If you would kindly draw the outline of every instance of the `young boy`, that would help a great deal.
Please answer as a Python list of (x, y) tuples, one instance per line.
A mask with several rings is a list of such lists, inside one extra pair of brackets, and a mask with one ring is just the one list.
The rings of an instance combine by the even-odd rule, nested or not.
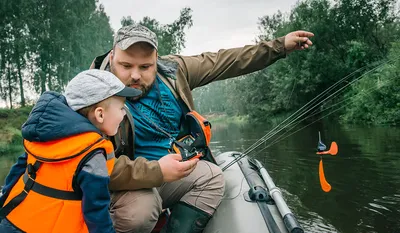
[(110, 72), (97, 70), (89, 70), (80, 73), (70, 81), (65, 90), (64, 95), (54, 92), (45, 92), (39, 99), (22, 128), (22, 135), (24, 139), (25, 154), (19, 158), (7, 177), (0, 203), (0, 232), (75, 232), (115, 232), (109, 214), (109, 209), (110, 198), (108, 190), (109, 177), (114, 165), (114, 150), (112, 144), (106, 137), (115, 135), (125, 114), (124, 105), (125, 97), (135, 97), (141, 94), (140, 90), (126, 87), (119, 79)]

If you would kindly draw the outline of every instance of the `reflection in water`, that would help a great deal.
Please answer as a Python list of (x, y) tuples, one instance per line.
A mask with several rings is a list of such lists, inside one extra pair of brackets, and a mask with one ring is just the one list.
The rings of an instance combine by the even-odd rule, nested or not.
[[(393, 233), (400, 232), (400, 224), (396, 216), (400, 216), (400, 158), (400, 128), (378, 127), (348, 128), (330, 124), (312, 125), (260, 152), (252, 154), (264, 164), (277, 185), (281, 188), (290, 208), (296, 213), (300, 222), (307, 232), (340, 232), (344, 233), (371, 232)], [(257, 125), (237, 126), (232, 124), (219, 125), (213, 124), (213, 142), (211, 146), (215, 154), (225, 151), (243, 151), (267, 133), (271, 128), (265, 125)], [(339, 144), (339, 154), (335, 157), (324, 155), (324, 165), (326, 178), (332, 186), (332, 191), (328, 193), (323, 192), (320, 187), (318, 176), (318, 170), (319, 156), (315, 154), (318, 140), (318, 131), (321, 131), (323, 141), (327, 144), (334, 140)], [(273, 140), (262, 145), (259, 149), (269, 146)]]
[[(281, 188), (285, 199), (305, 230), (313, 233), (330, 232), (353, 233), (361, 232), (396, 233), (400, 232), (400, 222), (398, 221), (400, 201), (400, 137), (400, 128), (373, 127), (369, 128), (352, 128), (340, 127), (331, 123), (324, 125), (313, 125), (279, 142), (257, 154), (252, 154), (264, 164), (277, 186)], [(252, 125), (242, 126), (222, 124), (213, 124), (213, 136), (211, 147), (215, 154), (227, 151), (243, 151), (267, 133), (271, 128), (265, 125)], [(319, 156), (315, 155), (318, 139), (318, 131), (321, 131), (323, 141), (327, 144), (334, 140), (339, 144), (339, 152), (336, 157), (324, 156), (324, 165), (326, 178), (332, 186), (332, 191), (328, 193), (323, 192), (320, 187), (318, 176), (318, 170)], [(16, 156), (0, 156), (0, 180), (3, 181), (11, 166), (16, 160)], [(270, 140), (260, 147), (260, 149), (271, 144)]]

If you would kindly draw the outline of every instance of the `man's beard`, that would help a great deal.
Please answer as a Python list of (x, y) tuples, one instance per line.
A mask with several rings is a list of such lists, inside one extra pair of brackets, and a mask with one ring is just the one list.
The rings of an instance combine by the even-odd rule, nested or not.
[[(147, 95), (150, 91), (154, 85), (154, 84), (156, 80), (154, 79), (152, 83), (149, 85), (140, 84), (139, 83), (140, 87), (134, 89), (138, 89), (142, 91), (142, 94), (138, 96), (134, 97), (127, 97), (127, 100), (132, 101), (136, 101), (141, 98)], [(127, 85), (127, 87), (131, 87), (129, 86), (137, 83), (135, 83), (131, 83)]]
[[(149, 85), (141, 84), (139, 84), (139, 87), (131, 87), (132, 85), (136, 85), (139, 83), (132, 82), (127, 84), (126, 86), (129, 87), (141, 90), (142, 92), (142, 94), (138, 96), (134, 97), (127, 97), (127, 100), (132, 101), (136, 101), (142, 97), (146, 96), (150, 91), (154, 85), (154, 84), (156, 80), (156, 74), (157, 72), (154, 73), (154, 78), (153, 82)], [(112, 63), (111, 61), (109, 65), (110, 69), (109, 71), (115, 75), (115, 74)]]

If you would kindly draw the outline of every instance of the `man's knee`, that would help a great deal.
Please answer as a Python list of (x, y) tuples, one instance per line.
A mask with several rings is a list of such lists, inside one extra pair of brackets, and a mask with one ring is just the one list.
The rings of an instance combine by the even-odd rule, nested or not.
[(224, 193), (225, 183), (222, 170), (216, 165), (209, 162), (203, 161), (198, 161), (195, 171), (186, 178), (194, 181), (192, 189), (182, 197), (180, 201), (184, 202), (190, 205), (200, 209), (208, 214), (212, 215), (221, 202)]
[(222, 197), (223, 193), (224, 193), (225, 183), (224, 177), (221, 168), (214, 164), (206, 161), (198, 161), (200, 162), (196, 165), (200, 167), (199, 168), (196, 175), (198, 179), (196, 182), (197, 187), (200, 188), (206, 192), (208, 192), (206, 190), (212, 191), (213, 194)]
[(116, 232), (151, 232), (155, 225), (162, 210), (162, 201), (158, 193), (155, 189), (149, 189), (145, 190), (132, 191), (112, 193), (110, 213)]

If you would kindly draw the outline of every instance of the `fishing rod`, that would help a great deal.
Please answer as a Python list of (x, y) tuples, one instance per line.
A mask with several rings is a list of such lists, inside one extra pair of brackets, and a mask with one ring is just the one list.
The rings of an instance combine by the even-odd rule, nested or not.
[[(297, 122), (289, 129), (279, 137), (272, 142), (272, 143), (258, 151), (259, 152), (260, 152), (270, 147), (279, 142), (311, 125), (336, 112), (350, 104), (358, 100), (358, 98), (354, 98), (355, 96), (362, 97), (362, 96), (371, 92), (380, 87), (371, 87), (362, 92), (350, 97), (343, 100), (338, 103), (337, 103), (332, 106), (328, 107), (328, 108), (315, 113)], [(319, 118), (308, 124), (286, 136), (285, 135), (286, 133), (291, 131), (294, 128), (300, 123), (314, 116), (332, 108), (337, 105), (341, 104), (343, 102), (348, 101), (349, 99), (349, 102), (345, 104), (340, 106), (340, 107), (335, 109), (327, 114)], [(289, 127), (289, 124), (286, 126)], [(389, 80), (391, 80), (390, 77)]]
[[(277, 143), (282, 140), (283, 140), (292, 135), (315, 123), (324, 118), (336, 112), (345, 107), (353, 102), (354, 102), (358, 99), (352, 99), (349, 103), (345, 104), (323, 116), (308, 124), (286, 136), (285, 137), (285, 133), (275, 140), (269, 145), (257, 152), (260, 152), (269, 147)], [(305, 120), (312, 117), (333, 107), (345, 101), (347, 101), (347, 99), (354, 98), (354, 96), (352, 96), (324, 110), (322, 110), (319, 112), (317, 112), (305, 118), (298, 122), (287, 131), (288, 133), (300, 123)], [(377, 88), (375, 87), (373, 87), (368, 89), (362, 93), (356, 94), (361, 96), (361, 94), (367, 94)]]
[[(312, 124), (334, 113), (347, 106), (347, 105), (351, 103), (351, 102), (344, 105), (342, 105), (342, 106), (310, 123), (286, 136), (285, 135), (286, 132), (279, 137), (270, 144), (258, 151), (259, 152), (263, 151), (268, 148), (272, 146), (280, 141), (285, 139), (290, 136), (306, 128)], [(225, 166), (222, 170), (224, 171), (225, 170), (238, 161), (247, 155), (248, 155), (256, 149), (266, 141), (270, 139), (284, 129), (288, 128), (291, 124), (293, 124), (294, 120), (282, 127), (274, 133), (267, 138), (261, 143), (260, 143), (255, 147), (249, 151), (245, 153), (243, 153), (238, 157)], [(312, 114), (314, 115), (309, 116), (302, 120), (297, 122), (296, 123), (293, 127), (286, 131), (288, 132), (298, 125), (298, 124), (307, 119), (317, 114), (317, 113)], [(330, 108), (323, 110), (322, 109), (319, 113), (327, 110)], [(371, 90), (376, 89), (376, 87), (372, 88), (370, 88)], [(353, 99), (352, 102), (356, 101), (356, 99)], [(352, 98), (354, 97), (350, 97), (348, 98)], [(303, 115), (306, 113), (302, 114)]]
[[(293, 122), (293, 121), (286, 125), (281, 127), (278, 131), (278, 127), (290, 120), (291, 118), (296, 117), (296, 114), (299, 114), (296, 119), (304, 115), (313, 109), (315, 109), (321, 103), (329, 99), (336, 94), (340, 92), (350, 85), (361, 79), (371, 72), (390, 62), (391, 61), (385, 61), (375, 67), (366, 73), (363, 74), (351, 82), (347, 84), (324, 99), (315, 104), (314, 102), (318, 101), (320, 99), (327, 93), (352, 76), (356, 73), (364, 69), (369, 65), (362, 67), (343, 78), (337, 82), (308, 102), (302, 107), (278, 125), (268, 133), (247, 149), (243, 153), (247, 154), (256, 148), (261, 144), (262, 144), (271, 137), (278, 133), (282, 130), (288, 125)], [(314, 104), (312, 107), (307, 110), (307, 107), (312, 104)], [(306, 108), (301, 114), (300, 111)]]
[[(247, 149), (238, 157), (225, 166), (222, 170), (224, 171), (225, 170), (238, 161), (247, 155), (252, 152), (265, 142), (275, 135), (280, 132), (293, 122), (292, 120), (289, 124), (288, 124), (284, 126), (280, 126), (282, 125), (298, 114), (301, 116), (305, 114), (317, 106), (319, 105), (315, 105), (310, 110), (304, 110), (303, 113), (298, 113), (300, 112), (307, 107), (320, 99), (327, 93), (334, 88), (344, 81), (358, 72), (364, 69), (365, 69), (366, 65), (346, 76), (325, 90), (308, 102), (294, 113), (287, 118), (270, 131), (256, 142)], [(378, 66), (382, 65), (383, 64), (379, 64)]]
[[(224, 171), (239, 160), (247, 155), (252, 152), (265, 142), (283, 130), (287, 128), (296, 121), (310, 111), (316, 108), (320, 104), (326, 101), (345, 89), (347, 86), (351, 85), (360, 80), (368, 74), (387, 64), (396, 60), (388, 60), (386, 61), (373, 63), (360, 68), (348, 75), (341, 79), (325, 90), (308, 102), (298, 110), (283, 121), (247, 149), (238, 157), (225, 166), (222, 170)], [(358, 73), (371, 66), (375, 66), (375, 67), (345, 85), (310, 108), (308, 108), (310, 105), (315, 103), (341, 83)], [(325, 117), (338, 110), (336, 110), (323, 117)], [(283, 126), (282, 125), (290, 120), (290, 122)], [(320, 111), (321, 112), (327, 110), (327, 109)], [(323, 119), (321, 118), (316, 121)], [(301, 122), (300, 120), (297, 124)], [(282, 138), (283, 134), (280, 138)], [(270, 145), (266, 147), (270, 147)], [(290, 119), (294, 118), (293, 120)], [(306, 119), (306, 118), (301, 121)]]
[[(310, 109), (306, 111), (281, 128), (281, 129), (275, 132), (263, 141), (260, 145), (274, 136), (281, 132), (282, 130), (287, 128), (294, 124), (295, 125), (286, 131), (288, 132), (291, 130), (300, 123), (312, 117), (328, 110), (346, 101), (347, 101), (347, 103), (334, 110), (331, 112), (316, 120), (302, 128), (300, 130), (305, 128), (310, 125), (330, 115), (345, 107), (353, 102), (354, 102), (358, 99), (354, 99), (354, 96), (355, 96), (368, 93), (380, 87), (372, 87), (361, 93), (359, 93), (353, 96), (347, 98), (327, 108), (314, 113), (306, 117), (301, 120), (298, 120), (302, 117), (307, 113), (313, 109), (313, 108)], [(343, 89), (348, 86), (361, 79), (361, 75), (358, 79), (354, 80), (350, 83), (340, 89)], [(332, 96), (336, 94), (341, 90), (337, 91), (320, 102), (321, 103), (332, 97)], [(363, 74), (363, 76), (367, 75), (368, 73), (372, 72), (372, 70), (367, 73)], [(284, 134), (280, 136), (277, 140), (283, 137), (285, 133)], [(247, 153), (247, 154), (251, 153), (255, 148), (248, 152)], [(315, 106), (318, 106), (319, 102), (318, 104)], [(257, 149), (259, 146), (258, 144)]]
[[(328, 155), (335, 156), (338, 152), (338, 147), (335, 141), (331, 142), (331, 146), (330, 146), (329, 150), (326, 150), (326, 146), (322, 143), (321, 136), (320, 132), (318, 132), (318, 137), (319, 139), (317, 149), (317, 154), (320, 155), (320, 160), (318, 168), (319, 179), (321, 187), (321, 189), (325, 192), (330, 192), (332, 188), (332, 187), (326, 179), (323, 165), (323, 161), (322, 156), (324, 155)], [(267, 146), (258, 151), (259, 152), (263, 151), (264, 150), (282, 140), (290, 136), (303, 129), (316, 122), (337, 111), (351, 103), (349, 103), (341, 107), (314, 121), (298, 130), (290, 134), (283, 138), (282, 137), (286, 135), (284, 134), (277, 138), (277, 139)], [(373, 87), (368, 89), (362, 93), (358, 93), (357, 95), (359, 95), (371, 92), (373, 90), (377, 88)], [(288, 132), (300, 123), (301, 121), (298, 121), (292, 128), (287, 131)], [(302, 121), (312, 116), (319, 113), (316, 113), (312, 115), (302, 120)], [(350, 97), (340, 102), (343, 102), (348, 99), (354, 97)], [(351, 102), (355, 101), (357, 99), (352, 99)], [(327, 109), (334, 107), (332, 106)], [(320, 111), (321, 112), (325, 110)]]
[[(249, 153), (267, 140), (269, 139), (269, 138), (274, 132), (279, 131), (285, 128), (284, 126), (281, 126), (292, 118), (296, 116), (296, 114), (301, 114), (300, 112), (307, 107), (317, 101), (321, 98), (332, 89), (339, 85), (342, 82), (346, 79), (350, 77), (355, 73), (365, 68), (366, 67), (363, 67), (356, 71), (355, 71), (351, 74), (350, 74), (341, 80), (340, 80), (324, 91), (322, 92), (304, 105), (299, 109), (283, 121), (270, 131), (251, 146), (242, 153), (247, 154)], [(316, 105), (315, 104), (313, 108), (315, 108)], [(306, 110), (302, 112), (304, 113)]]

